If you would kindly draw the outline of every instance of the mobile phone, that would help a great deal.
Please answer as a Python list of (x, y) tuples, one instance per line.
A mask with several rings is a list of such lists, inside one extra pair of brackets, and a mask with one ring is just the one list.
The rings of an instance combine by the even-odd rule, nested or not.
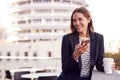
[(81, 45), (86, 46), (89, 42), (90, 44), (90, 40), (82, 40)]

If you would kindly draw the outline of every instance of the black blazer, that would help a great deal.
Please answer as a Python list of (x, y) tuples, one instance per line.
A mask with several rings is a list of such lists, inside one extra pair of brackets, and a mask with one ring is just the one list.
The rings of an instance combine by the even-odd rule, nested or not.
[[(72, 34), (68, 34), (63, 36), (62, 43), (61, 55), (62, 59), (62, 71), (60, 75), (57, 79), (58, 80), (79, 80), (80, 76), (81, 68), (81, 61), (78, 62), (77, 63), (73, 57), (73, 53), (75, 48), (75, 45), (79, 44), (79, 35), (76, 33)], [(103, 64), (103, 60), (102, 62), (104, 55), (104, 40), (103, 35), (100, 34), (95, 32), (91, 32), (90, 35), (90, 63), (91, 61), (90, 68), (90, 79), (92, 75), (92, 71), (94, 67), (95, 64), (96, 66), (96, 68), (100, 71), (104, 71)]]

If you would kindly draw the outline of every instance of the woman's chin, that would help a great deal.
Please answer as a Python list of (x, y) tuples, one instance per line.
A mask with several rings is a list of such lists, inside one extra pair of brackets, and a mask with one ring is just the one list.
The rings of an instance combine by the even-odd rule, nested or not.
[(76, 30), (79, 32), (77, 33), (82, 33), (84, 31), (80, 30)]

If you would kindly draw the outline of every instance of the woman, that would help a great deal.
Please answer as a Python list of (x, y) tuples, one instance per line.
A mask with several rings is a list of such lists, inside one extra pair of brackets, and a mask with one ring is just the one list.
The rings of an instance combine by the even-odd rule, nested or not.
[(63, 36), (62, 45), (62, 72), (58, 78), (56, 79), (59, 80), (91, 80), (92, 73), (94, 66), (95, 64), (97, 69), (98, 70), (104, 72), (103, 64), (104, 50), (104, 42), (103, 35), (102, 35), (98, 33), (94, 32), (94, 28), (93, 26), (92, 19), (89, 12), (86, 8), (82, 7), (78, 8), (76, 8), (73, 12), (71, 18), (71, 33)]

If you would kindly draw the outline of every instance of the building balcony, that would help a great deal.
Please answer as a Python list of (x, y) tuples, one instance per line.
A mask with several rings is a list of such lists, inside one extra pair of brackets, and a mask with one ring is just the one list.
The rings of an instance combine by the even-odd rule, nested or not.
[(37, 3), (32, 3), (20, 5), (15, 5), (11, 7), (13, 7), (25, 10), (26, 9), (32, 9), (30, 8), (35, 9), (53, 9), (51, 8), (58, 9), (65, 9), (70, 10), (74, 9), (74, 8), (79, 6), (79, 7), (83, 5), (73, 3), (59, 2), (46, 2), (42, 3), (41, 1), (41, 3), (39, 2)]
[(53, 23), (49, 22), (48, 24), (48, 22), (42, 23), (39, 22), (39, 23), (26, 24), (22, 24), (16, 25), (15, 26), (20, 28), (24, 30), (25, 29), (34, 29), (32, 30), (37, 29), (69, 29), (70, 26), (68, 21), (68, 23), (61, 23), (63, 22), (59, 23), (61, 22), (57, 23)]

